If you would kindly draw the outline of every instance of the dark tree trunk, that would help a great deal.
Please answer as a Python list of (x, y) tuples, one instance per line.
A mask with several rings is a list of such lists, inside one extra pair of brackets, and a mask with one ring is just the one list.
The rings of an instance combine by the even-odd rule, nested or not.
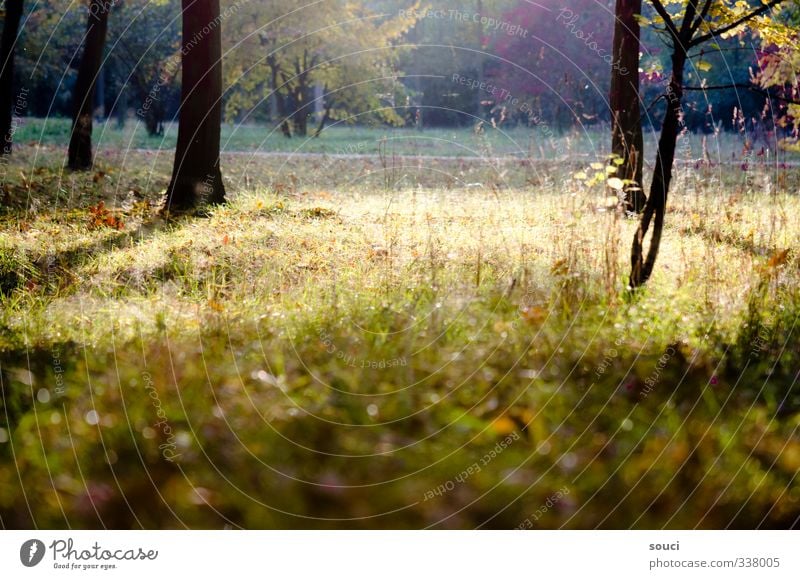
[(300, 109), (295, 111), (294, 116), (295, 133), (301, 137), (306, 137), (308, 130), (308, 113), (305, 106), (302, 104)]
[[(633, 242), (631, 259), (632, 267), (630, 279), (630, 288), (637, 288), (644, 284), (651, 276), (660, 245), (667, 199), (670, 185), (677, 141), (681, 128), (682, 120), (681, 103), (683, 92), (683, 74), (686, 57), (685, 49), (676, 47), (672, 57), (672, 72), (667, 94), (667, 107), (659, 139), (657, 155), (649, 197), (646, 204)], [(644, 239), (652, 221), (653, 231), (646, 257), (643, 249)]]
[(297, 85), (293, 93), (292, 105), (293, 111), (291, 115), (295, 129), (295, 133), (301, 137), (306, 137), (308, 133), (308, 124), (313, 97), (313, 89), (309, 84), (308, 69), (303, 68), (303, 71), (298, 73), (296, 80)]
[(163, 120), (165, 115), (164, 112), (164, 107), (160, 100), (156, 100), (154, 99), (151, 105), (145, 113), (144, 117), (145, 125), (148, 135), (152, 137), (161, 137), (164, 133)]
[(284, 95), (280, 91), (280, 87), (278, 86), (279, 70), (275, 57), (269, 56), (267, 60), (271, 73), (271, 80), (272, 96), (279, 120), (282, 133), (286, 138), (292, 138), (292, 133), (291, 128), (287, 116), (287, 108)]
[(172, 177), (168, 190), (165, 210), (170, 211), (179, 211), (205, 204), (217, 204), (225, 202), (225, 192), (221, 175), (219, 154), (220, 150), (222, 81), (220, 13), (220, 0), (182, 0), (183, 17), (182, 24), (182, 79), (178, 137)]
[(316, 138), (320, 136), (326, 124), (330, 119), (331, 107), (326, 107), (318, 125), (315, 131), (314, 136)]
[(624, 190), (626, 211), (638, 213), (642, 211), (647, 200), (643, 190), (643, 140), (639, 96), (639, 66), (640, 26), (636, 18), (641, 12), (642, 0), (616, 0), (610, 99), (612, 119), (612, 153), (623, 162), (617, 169), (616, 176), (626, 181)]
[(13, 137), (14, 97), (13, 84), (15, 52), (20, 23), (23, 11), (23, 0), (5, 0), (6, 13), (0, 45), (0, 95), (0, 133), (4, 137), (0, 154), (6, 155), (11, 153)]
[(92, 121), (95, 98), (95, 88), (101, 65), (107, 31), (108, 13), (112, 5), (111, 0), (91, 0), (84, 47), (73, 96), (73, 108), (72, 131), (69, 146), (68, 165), (71, 170), (86, 170), (91, 168), (93, 163), (92, 146)]

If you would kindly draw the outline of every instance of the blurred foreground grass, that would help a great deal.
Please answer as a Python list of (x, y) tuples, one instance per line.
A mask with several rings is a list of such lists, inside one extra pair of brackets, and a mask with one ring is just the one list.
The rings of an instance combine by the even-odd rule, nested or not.
[(208, 215), (166, 223), (156, 214), (171, 160), (166, 153), (102, 153), (96, 171), (80, 176), (60, 172), (61, 150), (22, 147), (12, 162), (0, 228), (0, 378), (0, 524), (4, 527), (290, 528), (481, 527), (491, 528), (790, 527), (800, 515), (800, 464), (797, 315), (800, 311), (797, 174), (689, 168), (679, 170), (656, 274), (646, 289), (632, 298), (625, 293), (628, 252), (635, 224), (616, 212), (602, 190), (584, 188), (564, 166), (405, 160), (280, 159), (225, 157), (224, 162), (231, 202)]

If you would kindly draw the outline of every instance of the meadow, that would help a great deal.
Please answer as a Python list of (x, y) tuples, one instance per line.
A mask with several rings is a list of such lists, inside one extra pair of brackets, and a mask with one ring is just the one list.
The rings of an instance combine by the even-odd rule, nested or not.
[[(687, 138), (670, 200), (662, 249), (653, 279), (637, 293), (627, 291), (630, 245), (637, 222), (621, 213), (605, 188), (574, 177), (605, 155), (599, 142), (577, 136), (538, 156), (516, 155), (518, 141), (464, 131), (454, 136), (464, 156), (440, 132), (432, 149), (421, 150), (414, 138), (387, 147), (384, 130), (351, 128), (302, 143), (278, 138), (267, 146), (248, 136), (232, 146), (236, 131), (224, 131), (222, 162), (230, 203), (203, 213), (169, 220), (158, 212), (172, 160), (170, 148), (99, 139), (96, 170), (82, 175), (63, 171), (64, 151), (44, 138), (22, 138), (5, 171), (0, 219), (0, 526), (60, 528), (784, 528), (797, 525), (800, 514), (800, 392), (797, 387), (800, 347), (795, 326), (800, 307), (799, 169), (770, 163), (732, 164), (727, 151), (710, 164), (700, 162), (696, 137)], [(264, 150), (315, 153), (307, 156), (261, 154)], [(30, 121), (24, 131), (43, 131), (40, 121)]]

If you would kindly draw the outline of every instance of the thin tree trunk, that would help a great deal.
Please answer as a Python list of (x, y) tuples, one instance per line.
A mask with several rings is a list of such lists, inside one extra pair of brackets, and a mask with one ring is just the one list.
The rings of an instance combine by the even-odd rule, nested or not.
[(626, 210), (637, 213), (642, 212), (647, 199), (643, 189), (643, 140), (639, 96), (639, 67), (640, 27), (636, 17), (641, 14), (642, 0), (616, 0), (610, 99), (612, 119), (612, 153), (623, 162), (618, 166), (615, 176), (626, 181), (624, 190)]
[[(651, 276), (660, 245), (667, 199), (672, 176), (672, 172), (677, 140), (681, 127), (681, 103), (683, 92), (683, 73), (686, 57), (685, 49), (676, 47), (672, 57), (672, 72), (667, 94), (667, 104), (665, 116), (660, 135), (657, 155), (649, 197), (646, 204), (633, 242), (631, 258), (632, 269), (630, 277), (630, 286), (633, 290), (644, 284)], [(653, 230), (646, 258), (643, 254), (644, 239), (652, 222)]]
[(330, 120), (330, 108), (326, 108), (320, 121), (316, 129), (314, 134), (314, 138), (318, 138), (321, 134), (328, 120)]
[(182, 79), (178, 137), (171, 182), (167, 190), (166, 211), (179, 211), (205, 204), (218, 204), (225, 202), (225, 192), (220, 169), (221, 105), (222, 89), (220, 0), (182, 0)]
[[(476, 53), (477, 63), (477, 79), (479, 83), (483, 84), (485, 76), (485, 60), (483, 50), (483, 36), (484, 30), (480, 20), (483, 16), (483, 4), (482, 0), (476, 0), (476, 30), (476, 39), (477, 49)], [(483, 92), (477, 89), (476, 94), (476, 115), (479, 122), (483, 121)]]
[(424, 130), (423, 105), (423, 92), (421, 68), (421, 59), (419, 43), (425, 19), (418, 19), (410, 31), (412, 44), (414, 47), (413, 57), (414, 89), (414, 125), (417, 130), (421, 132)]
[(0, 131), (4, 139), (0, 151), (0, 155), (11, 154), (13, 137), (14, 95), (13, 87), (14, 65), (16, 46), (23, 9), (23, 0), (5, 0), (6, 12), (0, 44), (0, 91)]
[(73, 108), (72, 131), (69, 146), (68, 165), (71, 170), (86, 170), (91, 168), (93, 163), (92, 146), (92, 121), (95, 98), (95, 87), (101, 65), (107, 31), (108, 13), (112, 5), (111, 0), (91, 0), (90, 5), (84, 47), (73, 96)]

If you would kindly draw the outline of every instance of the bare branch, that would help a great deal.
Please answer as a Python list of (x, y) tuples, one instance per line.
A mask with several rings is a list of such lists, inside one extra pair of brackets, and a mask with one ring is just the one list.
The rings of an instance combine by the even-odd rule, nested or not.
[(743, 83), (732, 83), (734, 84), (703, 86), (684, 86), (683, 91), (703, 91), (735, 89), (739, 88), (749, 90), (768, 97), (777, 100), (791, 104), (800, 105), (800, 100), (798, 100), (776, 94), (766, 89), (751, 84)]

